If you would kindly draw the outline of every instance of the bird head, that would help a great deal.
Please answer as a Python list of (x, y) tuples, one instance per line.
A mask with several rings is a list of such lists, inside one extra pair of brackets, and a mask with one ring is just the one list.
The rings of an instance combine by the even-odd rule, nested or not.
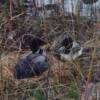
[(47, 44), (41, 39), (36, 37), (35, 36), (29, 44), (31, 50), (33, 54), (34, 53), (40, 49), (40, 47), (44, 45), (45, 44)]
[(80, 46), (77, 42), (73, 41), (73, 45), (72, 46), (69, 50), (69, 53), (62, 53), (64, 52), (60, 53), (61, 59), (61, 60), (70, 61), (74, 60), (80, 56), (81, 56), (83, 51), (83, 47)]

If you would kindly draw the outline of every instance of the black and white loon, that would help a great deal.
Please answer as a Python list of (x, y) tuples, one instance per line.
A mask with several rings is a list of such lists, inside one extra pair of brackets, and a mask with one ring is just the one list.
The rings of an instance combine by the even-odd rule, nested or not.
[(62, 38), (62, 40), (59, 44), (58, 42), (58, 46), (55, 47), (55, 51), (61, 60), (68, 61), (74, 60), (78, 57), (82, 55), (83, 47), (80, 46), (77, 42), (73, 41), (71, 37), (67, 36), (64, 36), (66, 37)]
[(34, 76), (36, 76), (40, 75), (45, 71), (47, 70), (49, 66), (48, 65), (48, 59), (46, 55), (46, 54), (42, 48), (41, 50), (41, 46), (45, 44), (42, 40), (38, 38), (34, 38), (30, 44), (29, 43), (31, 51), (31, 52), (20, 59), (17, 63), (15, 67), (15, 78), (19, 79), (30, 78)]

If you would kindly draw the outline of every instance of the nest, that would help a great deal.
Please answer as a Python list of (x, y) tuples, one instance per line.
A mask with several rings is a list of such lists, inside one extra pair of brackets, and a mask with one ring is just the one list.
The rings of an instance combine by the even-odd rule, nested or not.
[[(10, 99), (11, 100), (15, 97), (20, 98), (17, 100), (21, 100), (20, 97), (22, 98), (23, 97), (23, 93), (24, 91), (24, 96), (25, 96), (26, 93), (27, 96), (30, 95), (31, 91), (39, 88), (41, 89), (39, 90), (43, 89), (43, 91), (48, 87), (49, 89), (49, 84), (53, 89), (53, 85), (54, 86), (60, 82), (61, 84), (65, 84), (65, 82), (67, 86), (68, 85), (68, 81), (67, 77), (70, 77), (69, 70), (68, 72), (67, 65), (65, 68), (63, 64), (62, 66), (59, 61), (57, 61), (52, 55), (52, 60), (51, 62), (55, 64), (53, 65), (52, 66), (49, 70), (49, 71), (44, 72), (41, 76), (34, 76), (36, 77), (20, 80), (18, 80), (14, 78), (14, 67), (16, 63), (21, 56), (22, 56), (24, 55), (17, 52), (12, 52), (14, 53), (10, 53), (4, 57), (0, 60), (0, 63), (2, 67), (2, 71), (1, 76), (2, 74), (2, 79), (0, 81), (0, 92), (4, 99), (7, 95)], [(63, 72), (63, 71), (66, 73), (65, 75)], [(29, 97), (25, 97), (26, 98), (31, 98)], [(48, 80), (49, 78), (49, 82), (48, 84)], [(62, 88), (64, 87), (62, 86), (61, 86)], [(46, 85), (47, 83), (48, 85)], [(29, 88), (29, 92), (28, 90)], [(28, 93), (30, 94), (27, 94)]]

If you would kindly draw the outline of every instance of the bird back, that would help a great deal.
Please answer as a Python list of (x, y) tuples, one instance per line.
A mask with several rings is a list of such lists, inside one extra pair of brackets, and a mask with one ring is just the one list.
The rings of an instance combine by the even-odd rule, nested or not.
[(16, 65), (15, 68), (16, 72), (15, 73), (15, 77), (18, 79), (31, 78), (29, 77), (37, 76), (41, 74), (48, 69), (48, 61), (47, 56), (39, 54), (29, 54), (29, 55), (25, 57), (27, 58), (20, 59)]

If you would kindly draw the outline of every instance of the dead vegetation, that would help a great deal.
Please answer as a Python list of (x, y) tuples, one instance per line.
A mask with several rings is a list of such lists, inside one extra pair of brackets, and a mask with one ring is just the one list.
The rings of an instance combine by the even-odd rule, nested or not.
[[(17, 41), (20, 37), (20, 36), (13, 41), (15, 42), (11, 42), (11, 49), (9, 45), (9, 44), (4, 43), (3, 46), (6, 45), (7, 48), (4, 47), (4, 51), (3, 51), (1, 60), (0, 62), (2, 70), (1, 88), (1, 92), (3, 100), (6, 100), (7, 97), (6, 96), (12, 100), (13, 100), (13, 98), (17, 96), (19, 97), (16, 99), (18, 100), (22, 100), (18, 98), (33, 98), (31, 96), (31, 94), (34, 89), (37, 90), (38, 88), (43, 90), (46, 96), (50, 96), (48, 98), (52, 100), (56, 98), (66, 98), (68, 89), (68, 86), (70, 86), (70, 82), (73, 81), (74, 81), (79, 92), (81, 95), (80, 84), (80, 77), (83, 77), (84, 81), (83, 79), (84, 82), (86, 77), (88, 80), (89, 81), (95, 77), (99, 80), (99, 51), (100, 43), (98, 35), (94, 35), (97, 32), (94, 33), (90, 32), (90, 30), (89, 25), (86, 31), (85, 29), (85, 34), (83, 38), (85, 38), (83, 40), (79, 39), (81, 38), (81, 30), (80, 30), (74, 34), (72, 34), (71, 29), (69, 29), (72, 24), (70, 25), (66, 24), (67, 22), (66, 18), (59, 18), (63, 20), (62, 21), (56, 18), (50, 18), (52, 19), (47, 19), (45, 22), (47, 23), (42, 23), (41, 27), (38, 20), (37, 22), (31, 22), (30, 26), (31, 26), (31, 24), (33, 29), (30, 30), (34, 33), (30, 33), (34, 35), (35, 35), (40, 32), (45, 28), (44, 24), (48, 24), (46, 26), (48, 32), (46, 33), (47, 32), (40, 33), (44, 36), (43, 39), (44, 37), (46, 42), (50, 44), (53, 43), (51, 42), (57, 38), (55, 37), (61, 35), (59, 34), (64, 34), (66, 31), (69, 35), (69, 31), (71, 32), (70, 33), (74, 38), (74, 35), (75, 35), (78, 41), (82, 44), (84, 48), (89, 48), (91, 49), (89, 53), (87, 52), (85, 52), (84, 56), (79, 58), (79, 59), (74, 62), (68, 63), (70, 62), (64, 62), (58, 61), (54, 58), (52, 52), (54, 51), (50, 51), (49, 50), (48, 55), (50, 55), (50, 63), (51, 67), (49, 71), (45, 72), (42, 76), (38, 77), (34, 77), (30, 79), (22, 80), (15, 80), (13, 76), (14, 68), (14, 66), (19, 58), (23, 55), (23, 53), (27, 51), (27, 48), (26, 50), (21, 48), (20, 46), (16, 45)], [(10, 52), (14, 47), (19, 48), (18, 51), (13, 52), (15, 51)], [(79, 25), (79, 27), (84, 27), (84, 25)], [(52, 88), (58, 88), (56, 91)], [(47, 90), (50, 93), (46, 95)], [(22, 31), (20, 30), (16, 30), (20, 32)], [(17, 34), (17, 33), (15, 30), (16, 33), (15, 38)], [(29, 97), (24, 97), (27, 95)], [(24, 34), (23, 32), (23, 35), (21, 34), (22, 37)], [(93, 35), (89, 35), (89, 34), (93, 34)], [(28, 26), (23, 26), (26, 27)], [(39, 29), (37, 28), (40, 27)], [(80, 31), (80, 35), (79, 33)], [(87, 31), (87, 35), (86, 33)], [(23, 92), (24, 90), (24, 94)]]
[[(100, 36), (99, 36), (96, 24), (84, 17), (80, 17), (80, 19), (78, 19), (76, 15), (71, 14), (67, 16), (55, 16), (44, 19), (38, 19), (40, 18), (32, 19), (33, 18), (27, 19), (24, 14), (25, 13), (22, 13), (17, 16), (13, 17), (2, 17), (2, 20), (0, 24), (0, 56), (0, 100), (53, 100), (85, 100), (90, 99), (87, 97), (93, 98), (89, 100), (97, 100), (96, 96), (100, 94), (99, 93), (95, 94), (99, 87), (100, 86), (94, 82), (100, 81), (100, 59), (99, 54), (100, 56)], [(49, 58), (50, 69), (42, 74), (42, 75), (38, 77), (34, 77), (29, 79), (19, 80), (14, 79), (13, 75), (14, 71), (14, 67), (17, 61), (25, 52), (29, 51), (27, 40), (30, 40), (30, 36), (29, 38), (24, 38), (25, 35), (29, 36), (32, 35), (42, 37), (43, 40), (47, 42), (47, 47), (49, 48), (46, 48)], [(67, 34), (73, 37), (73, 39), (78, 41), (83, 47), (87, 49), (80, 58), (76, 59), (75, 61), (69, 62), (62, 62), (56, 59), (53, 55), (52, 44), (60, 35), (65, 35), (63, 34)], [(93, 85), (95, 88), (95, 93), (92, 87)], [(91, 94), (88, 93), (91, 92)]]

